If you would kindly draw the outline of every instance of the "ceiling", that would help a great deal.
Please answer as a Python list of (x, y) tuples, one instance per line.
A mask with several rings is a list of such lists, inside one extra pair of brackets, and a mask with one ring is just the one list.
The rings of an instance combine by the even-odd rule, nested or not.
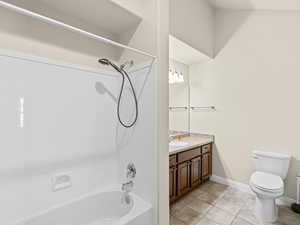
[(170, 35), (169, 38), (169, 57), (184, 64), (189, 65), (199, 63), (206, 61), (208, 61), (210, 58), (206, 55), (193, 48), (185, 43), (174, 37)]
[(237, 10), (280, 10), (291, 11), (300, 10), (300, 0), (207, 0), (214, 6), (218, 8), (232, 9)]

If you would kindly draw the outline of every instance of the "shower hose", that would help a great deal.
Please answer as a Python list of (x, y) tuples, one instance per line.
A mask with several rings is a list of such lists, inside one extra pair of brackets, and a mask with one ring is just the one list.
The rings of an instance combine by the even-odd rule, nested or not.
[[(131, 80), (128, 74), (122, 66), (120, 67), (111, 62), (110, 60), (106, 59), (100, 59), (99, 62), (104, 65), (109, 65), (114, 68), (117, 72), (119, 72), (122, 77), (122, 81), (118, 98), (117, 103), (117, 116), (119, 121), (122, 126), (126, 128), (130, 128), (134, 126), (137, 121), (138, 117), (138, 112), (139, 114), (138, 107), (138, 103), (136, 93)], [(130, 123), (123, 122), (120, 115), (120, 107), (121, 99), (123, 95), (124, 87), (125, 83), (125, 79), (127, 79), (130, 85), (134, 99), (135, 105), (135, 113), (134, 120)]]

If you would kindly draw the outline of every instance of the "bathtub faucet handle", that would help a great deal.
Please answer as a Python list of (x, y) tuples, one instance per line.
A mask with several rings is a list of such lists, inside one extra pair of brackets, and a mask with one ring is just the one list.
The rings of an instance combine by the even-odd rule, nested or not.
[(127, 166), (127, 173), (126, 175), (128, 179), (132, 179), (135, 178), (136, 174), (136, 169), (134, 164), (133, 163), (129, 163)]

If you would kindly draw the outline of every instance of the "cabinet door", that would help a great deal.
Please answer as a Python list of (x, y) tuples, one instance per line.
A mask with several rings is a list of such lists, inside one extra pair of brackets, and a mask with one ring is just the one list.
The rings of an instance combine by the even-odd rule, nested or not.
[(191, 165), (191, 186), (194, 187), (200, 184), (201, 184), (201, 166), (202, 162), (201, 157), (196, 157), (198, 158), (193, 159)]
[(169, 197), (170, 201), (174, 200), (176, 197), (176, 174), (177, 170), (176, 167), (173, 167), (169, 169)]
[(205, 178), (206, 178), (211, 175), (211, 153), (209, 152), (202, 155), (202, 177)]
[(177, 174), (178, 172), (177, 186), (178, 196), (180, 196), (184, 194), (190, 190), (190, 164), (189, 162), (185, 162), (178, 165), (178, 169)]

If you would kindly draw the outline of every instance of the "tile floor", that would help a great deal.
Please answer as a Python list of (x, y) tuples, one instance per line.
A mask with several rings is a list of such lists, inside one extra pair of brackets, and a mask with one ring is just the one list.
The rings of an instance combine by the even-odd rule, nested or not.
[[(253, 213), (253, 209), (255, 201), (255, 197), (247, 193), (241, 192), (225, 185), (220, 184), (209, 181), (177, 201), (170, 206), (170, 225), (262, 225), (256, 219)], [(295, 214), (287, 207), (282, 206), (280, 209), (278, 222), (274, 223), (274, 225), (300, 225), (300, 214)]]

